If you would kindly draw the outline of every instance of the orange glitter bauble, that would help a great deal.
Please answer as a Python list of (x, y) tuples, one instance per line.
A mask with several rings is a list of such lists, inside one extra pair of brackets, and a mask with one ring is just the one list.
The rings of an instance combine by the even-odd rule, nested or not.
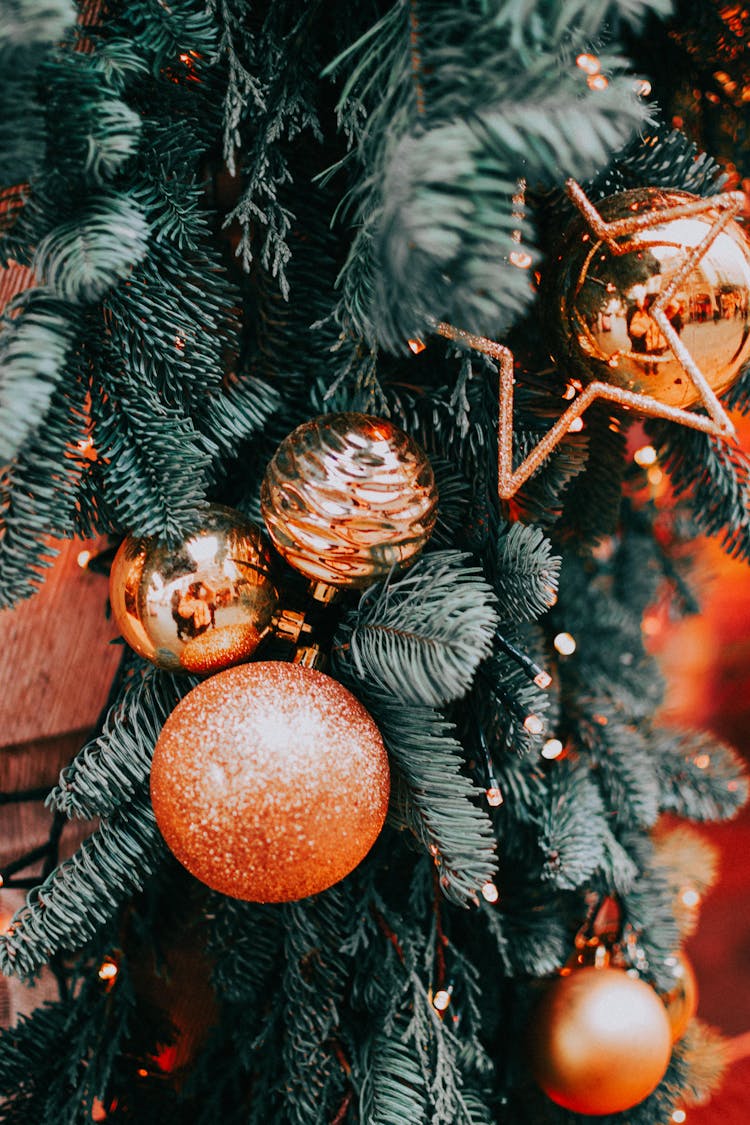
[(390, 776), (387, 756), (377, 725), (359, 701), (337, 681), (317, 670), (282, 662), (256, 662), (221, 671), (189, 692), (167, 719), (154, 750), (150, 791), (157, 822), (166, 842), (178, 860), (204, 884), (231, 897), (260, 902), (294, 901), (319, 892), (344, 878), (363, 859), (381, 831), (388, 807)]
[(667, 1071), (672, 1049), (672, 1035), (666, 1011), (656, 992), (643, 980), (628, 975), (623, 969), (586, 967), (559, 977), (547, 988), (535, 1012), (530, 1033), (530, 1049), (532, 1070), (536, 1081), (552, 1101), (579, 1114), (600, 1115), (620, 1112), (637, 1104), (653, 1092)]

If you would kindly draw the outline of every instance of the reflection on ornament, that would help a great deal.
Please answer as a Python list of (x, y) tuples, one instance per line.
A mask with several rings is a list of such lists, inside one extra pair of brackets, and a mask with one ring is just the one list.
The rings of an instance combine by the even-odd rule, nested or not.
[(546, 990), (534, 1014), (530, 1034), (530, 1059), (535, 1080), (553, 1102), (577, 1113), (595, 1115), (621, 1112), (639, 1103), (655, 1089), (666, 1072), (672, 1049), (670, 1025), (663, 1005), (654, 990), (642, 980), (616, 968), (586, 967), (557, 978)]
[[(573, 358), (591, 381), (585, 387), (579, 379), (570, 379), (565, 397), (570, 403), (520, 465), (513, 468), (513, 420), (514, 368), (512, 352), (501, 344), (442, 322), (435, 325), (438, 334), (492, 357), (499, 363), (498, 495), (509, 500), (538, 469), (566, 435), (581, 428), (581, 416), (594, 401), (602, 399), (649, 416), (663, 418), (719, 437), (733, 437), (734, 428), (716, 395), (730, 386), (750, 357), (750, 250), (741, 229), (732, 220), (744, 205), (742, 193), (724, 193), (703, 199), (685, 193), (643, 189), (611, 198), (616, 201), (628, 196), (625, 216), (607, 221), (573, 180), (568, 182), (568, 193), (585, 218), (589, 229), (580, 228), (570, 252), (571, 262), (561, 260), (555, 288), (562, 360)], [(634, 352), (627, 307), (624, 314), (618, 300), (637, 302), (638, 290), (632, 291), (648, 259), (652, 268), (646, 272), (646, 292), (653, 297), (646, 312), (652, 322), (650, 352)], [(615, 335), (624, 347), (607, 350), (601, 342), (620, 310)], [(619, 213), (619, 205), (605, 200), (602, 210)], [(590, 275), (590, 284), (581, 308), (581, 290)], [(701, 296), (705, 277), (711, 280), (710, 292)], [(685, 408), (702, 404), (708, 416)]]
[(436, 519), (437, 491), (431, 464), (416, 442), (387, 420), (354, 413), (324, 415), (299, 426), (282, 442), (268, 466), (261, 488), (261, 508), (273, 543), (288, 562), (308, 578), (336, 586), (363, 588), (387, 576), (393, 567), (402, 568), (414, 561), (430, 536)]
[(682, 192), (647, 188), (623, 192), (601, 202), (595, 212), (584, 196), (574, 195), (585, 217), (571, 227), (562, 244), (555, 271), (552, 313), (559, 326), (558, 357), (563, 363), (570, 359), (594, 378), (647, 396), (661, 403), (687, 409), (702, 400), (707, 407), (716, 402), (703, 396), (701, 382), (690, 368), (696, 367), (714, 396), (729, 388), (750, 358), (750, 248), (730, 209)]
[(164, 839), (179, 861), (200, 881), (228, 896), (260, 902), (292, 901), (314, 894), (341, 880), (363, 859), (379, 834), (387, 812), (390, 782), (388, 760), (378, 728), (364, 707), (339, 683), (321, 672), (283, 662), (255, 662), (228, 669), (201, 683), (184, 697), (166, 721), (155, 748), (151, 777), (151, 793), (155, 815)]
[(201, 528), (176, 547), (160, 546), (154, 539), (125, 538), (116, 555), (110, 575), (110, 597), (113, 614), (125, 640), (143, 657), (164, 669), (211, 673), (248, 658), (254, 651), (276, 610), (278, 599), (271, 577), (271, 556), (259, 529), (242, 515), (226, 507), (215, 505), (207, 507)]
[(662, 994), (662, 998), (670, 1024), (673, 1040), (678, 1041), (684, 1034), (688, 1025), (697, 1012), (698, 1002), (698, 985), (693, 968), (685, 953), (681, 950), (674, 958), (675, 963), (673, 971), (675, 984), (668, 993)]

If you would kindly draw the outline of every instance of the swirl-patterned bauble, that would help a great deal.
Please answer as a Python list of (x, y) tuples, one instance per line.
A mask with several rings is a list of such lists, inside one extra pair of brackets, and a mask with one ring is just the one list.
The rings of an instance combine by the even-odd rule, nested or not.
[(190, 690), (167, 719), (154, 750), (151, 778), (151, 794), (156, 819), (167, 845), (188, 871), (211, 888), (231, 897), (259, 902), (293, 901), (319, 892), (344, 878), (365, 856), (381, 831), (387, 811), (390, 785), (388, 758), (377, 726), (362, 704), (336, 680), (318, 671), (296, 664), (273, 661), (248, 663), (219, 673)]
[(201, 527), (175, 546), (167, 547), (150, 538), (126, 537), (116, 554), (110, 574), (110, 597), (113, 614), (125, 640), (143, 657), (167, 670), (209, 674), (247, 659), (257, 647), (277, 608), (278, 596), (271, 578), (271, 553), (258, 527), (239, 513), (217, 504), (206, 508)]
[(413, 562), (431, 534), (436, 519), (437, 489), (428, 457), (410, 437), (388, 420), (355, 413), (323, 415), (299, 426), (280, 445), (267, 468), (261, 491), (262, 513), (275, 547), (292, 566), (309, 578), (335, 586), (362, 588)]

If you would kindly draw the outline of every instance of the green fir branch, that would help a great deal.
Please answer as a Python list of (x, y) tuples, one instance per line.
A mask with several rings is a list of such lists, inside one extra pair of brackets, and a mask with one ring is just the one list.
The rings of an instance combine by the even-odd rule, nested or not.
[(745, 802), (748, 794), (748, 783), (744, 764), (734, 750), (711, 734), (701, 732), (675, 731), (664, 728), (656, 728), (652, 741), (660, 785), (662, 810), (699, 821), (732, 819)]
[(142, 790), (148, 780), (154, 747), (164, 723), (182, 697), (199, 682), (194, 676), (175, 676), (142, 662), (125, 682), (121, 695), (109, 709), (100, 734), (85, 745), (61, 773), (58, 785), (50, 794), (46, 802), (73, 818), (87, 819), (97, 816), (110, 816)]
[(53, 391), (65, 374), (67, 360), (76, 326), (65, 306), (43, 291), (33, 289), (27, 291), (7, 309), (0, 326), (0, 462), (9, 462), (16, 456), (29, 435), (48, 411)]
[(121, 907), (145, 882), (165, 855), (165, 849), (154, 818), (147, 792), (142, 791), (109, 819), (105, 819), (72, 856), (57, 867), (49, 877), (29, 894), (26, 904), (15, 914), (8, 928), (0, 937), (0, 971), (24, 979), (32, 978), (45, 963), (59, 952), (79, 949), (91, 938), (114, 921)]
[(112, 193), (101, 193), (91, 199), (83, 212), (75, 218), (55, 228), (37, 245), (32, 265), (37, 276), (58, 296), (74, 303), (92, 301), (100, 297), (120, 279), (126, 277), (147, 252), (149, 227), (141, 210), (132, 198)]
[(500, 617), (514, 622), (537, 620), (556, 600), (561, 559), (553, 551), (552, 545), (539, 528), (519, 523), (502, 525), (498, 536), (496, 558), (493, 570), (493, 586), (498, 598)]
[(335, 671), (362, 700), (377, 722), (398, 777), (402, 779), (400, 810), (392, 809), (392, 815), (399, 811), (403, 824), (433, 857), (439, 872), (441, 886), (447, 898), (462, 905), (475, 902), (484, 884), (492, 878), (496, 869), (495, 840), (488, 814), (476, 804), (481, 793), (463, 773), (464, 753), (451, 724), (431, 707), (403, 701), (364, 680), (357, 679), (338, 658)]
[(493, 593), (477, 567), (470, 565), (470, 557), (454, 551), (441, 551), (423, 558), (403, 577), (395, 581), (390, 580), (367, 591), (338, 632), (334, 643), (341, 652), (340, 660), (351, 666), (350, 676), (364, 680), (378, 691), (389, 692), (407, 702), (437, 707), (466, 694), (479, 664), (492, 650), (492, 637), (497, 624)]

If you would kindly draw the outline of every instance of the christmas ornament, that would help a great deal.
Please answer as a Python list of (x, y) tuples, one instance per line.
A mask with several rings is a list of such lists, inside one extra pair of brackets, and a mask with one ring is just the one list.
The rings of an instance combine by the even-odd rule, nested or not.
[(255, 662), (221, 672), (202, 683), (186, 695), (166, 721), (155, 748), (151, 778), (152, 802), (159, 827), (174, 856), (198, 879), (227, 896), (261, 902), (292, 901), (317, 893), (342, 879), (364, 858), (381, 830), (388, 809), (389, 764), (378, 728), (364, 707), (337, 681), (313, 669), (281, 662)]
[(698, 990), (696, 977), (691, 964), (684, 952), (680, 951), (675, 957), (675, 965), (673, 972), (675, 985), (661, 997), (665, 1007), (670, 1024), (673, 1041), (679, 1040), (684, 1034), (688, 1025), (697, 1012), (698, 1000)]
[(427, 456), (410, 437), (387, 420), (354, 413), (323, 415), (298, 427), (281, 443), (268, 466), (261, 488), (261, 507), (268, 530), (277, 549), (292, 566), (311, 579), (338, 587), (365, 587), (387, 576), (393, 567), (402, 568), (414, 561), (430, 536), (436, 519), (437, 492), (433, 472)]
[(619, 1112), (638, 1104), (655, 1089), (665, 1074), (671, 1054), (672, 1042), (669, 1020), (661, 1000), (648, 984), (618, 968), (589, 966), (559, 977), (549, 986), (535, 1012), (530, 1037), (531, 1066), (536, 1081), (552, 1101), (577, 1113), (599, 1115)]
[(223, 506), (214, 505), (207, 508), (200, 530), (190, 534), (178, 547), (166, 547), (151, 539), (128, 537), (122, 543), (114, 559), (110, 577), (110, 597), (113, 614), (125, 640), (144, 658), (164, 669), (211, 673), (248, 658), (257, 646), (275, 611), (279, 600), (271, 578), (271, 556), (259, 529), (241, 514)]
[[(707, 201), (683, 192), (644, 188), (613, 195), (594, 209), (583, 194), (576, 196), (585, 218), (572, 226), (563, 242), (555, 270), (553, 313), (559, 321), (558, 359), (572, 359), (572, 370), (672, 406), (686, 408), (701, 402), (708, 407), (716, 404), (715, 396), (727, 389), (750, 359), (750, 246), (722, 196)], [(704, 382), (713, 396), (703, 399)]]
[[(686, 193), (647, 188), (619, 194), (595, 208), (577, 183), (568, 181), (568, 193), (586, 221), (571, 228), (558, 261), (558, 275), (552, 288), (554, 318), (558, 319), (558, 358), (568, 366), (574, 363), (577, 377), (572, 377), (564, 399), (570, 403), (515, 471), (513, 467), (513, 406), (514, 366), (512, 353), (501, 344), (444, 323), (436, 324), (438, 334), (488, 355), (499, 362), (498, 496), (511, 499), (568, 433), (583, 429), (582, 414), (598, 398), (724, 438), (734, 437), (734, 428), (717, 396), (729, 387), (750, 359), (750, 248), (739, 226), (732, 221), (743, 205), (742, 193), (724, 193), (704, 199)], [(706, 414), (690, 411), (692, 405), (704, 406)]]

